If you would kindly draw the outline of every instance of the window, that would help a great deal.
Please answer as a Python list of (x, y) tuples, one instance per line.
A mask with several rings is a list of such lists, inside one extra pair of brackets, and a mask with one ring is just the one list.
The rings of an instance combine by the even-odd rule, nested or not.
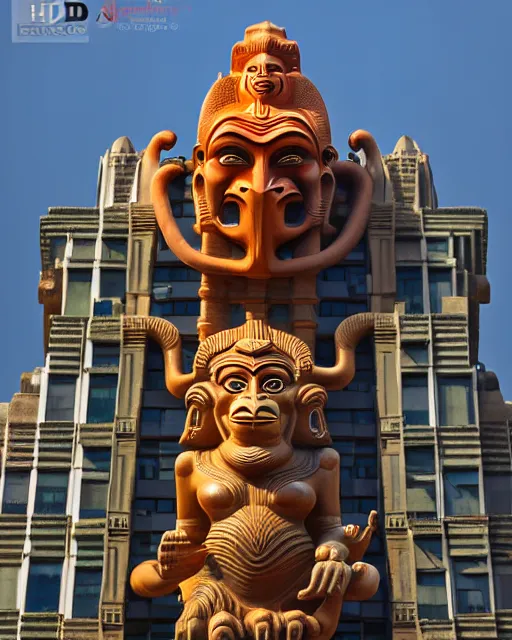
[(424, 314), (423, 297), (423, 279), (421, 267), (399, 267), (396, 269), (397, 291), (397, 301), (405, 302), (405, 313), (410, 314)]
[(494, 582), (495, 586), (496, 608), (499, 610), (512, 608), (512, 566), (509, 564), (494, 564), (493, 568)]
[(437, 239), (431, 238), (426, 238), (427, 250), (427, 255), (429, 260), (436, 260), (443, 259), (448, 257), (448, 252), (449, 248), (448, 243), (448, 238), (441, 238)]
[(126, 292), (126, 270), (108, 269), (101, 269), (100, 292), (100, 298), (117, 298), (124, 299)]
[(367, 306), (363, 303), (348, 303), (335, 300), (322, 300), (318, 306), (318, 313), (320, 317), (339, 317), (340, 320), (354, 314), (367, 311)]
[(99, 480), (86, 478), (86, 474), (84, 474), (81, 487), (80, 510), (80, 519), (97, 518), (101, 518), (105, 517), (108, 497), (109, 480)]
[(82, 468), (89, 471), (108, 472), (110, 471), (111, 457), (111, 448), (92, 448), (84, 448), (83, 453), (83, 463)]
[(37, 515), (41, 514), (64, 515), (66, 511), (66, 504), (69, 473), (57, 473), (38, 471), (34, 512)]
[(331, 282), (346, 282), (348, 286), (348, 292), (349, 296), (365, 295), (367, 291), (366, 281), (367, 277), (367, 272), (365, 267), (351, 266), (345, 266), (335, 265), (337, 266), (330, 267), (321, 272), (320, 277), (321, 280)]
[(66, 297), (65, 315), (89, 317), (90, 309), (90, 299), (92, 270), (68, 269), (68, 283)]
[(406, 343), (402, 345), (402, 351), (405, 358), (402, 358), (402, 362), (405, 366), (416, 365), (428, 365), (428, 351), (426, 343)]
[(357, 440), (353, 441), (342, 441), (334, 442), (333, 446), (340, 454), (341, 476), (341, 483), (357, 479), (373, 479), (377, 478), (377, 454), (376, 445), (370, 442), (360, 441)]
[(326, 367), (330, 367), (334, 366), (336, 357), (333, 337), (329, 338), (317, 338), (315, 346), (315, 361), (318, 366)]
[(428, 380), (427, 375), (402, 375), (402, 400), (404, 419), (406, 426), (417, 425), (429, 425), (429, 411)]
[(25, 514), (27, 510), (28, 495), (30, 475), (30, 471), (16, 471), (12, 469), (7, 469), (5, 475), (5, 481), (2, 508), (2, 514)]
[(176, 512), (176, 501), (172, 499), (136, 499), (134, 502), (134, 514), (137, 516), (150, 516), (156, 513), (166, 513), (171, 514)]
[(94, 316), (112, 316), (113, 308), (112, 301), (108, 300), (103, 300), (101, 301), (94, 301), (94, 307), (93, 312)]
[(342, 497), (341, 502), (341, 510), (343, 514), (348, 513), (358, 513), (367, 515), (373, 510), (377, 510), (377, 499), (370, 497), (361, 497), (363, 498), (354, 497), (346, 498)]
[(184, 373), (192, 372), (194, 360), (197, 350), (199, 344), (197, 339), (188, 338), (184, 338), (182, 341), (182, 349), (183, 367)]
[(512, 506), (511, 502), (512, 494), (511, 476), (509, 472), (508, 474), (492, 475), (487, 475), (484, 477), (485, 495), (485, 501), (486, 513), (494, 515), (501, 514), (508, 514), (512, 513)]
[(455, 246), (455, 255), (457, 263), (457, 270), (460, 271), (466, 270), (470, 272), (472, 271), (471, 240), (471, 236), (456, 236), (454, 240)]
[(186, 411), (179, 409), (170, 409), (166, 410), (156, 409), (142, 409), (141, 416), (141, 435), (145, 437), (169, 436), (180, 437), (183, 432), (186, 418)]
[(75, 377), (71, 376), (49, 375), (45, 420), (48, 421), (74, 421), (74, 412), (76, 381)]
[(440, 620), (449, 618), (448, 611), (445, 575), (443, 572), (417, 572), (417, 591), (418, 613), (419, 619), (423, 619)]
[(164, 363), (164, 359), (162, 351), (160, 347), (157, 343), (150, 341), (148, 345), (147, 354), (147, 358), (145, 379), (144, 390), (163, 390), (167, 387), (165, 386)]
[(59, 608), (60, 585), (61, 581), (62, 563), (44, 562), (39, 559), (32, 559), (30, 563), (26, 597), (25, 611), (31, 613), (58, 612)]
[(73, 601), (73, 618), (98, 618), (98, 612), (100, 595), (102, 578), (102, 569), (94, 569), (76, 568)]
[(86, 260), (93, 261), (95, 256), (96, 239), (86, 239), (74, 238), (73, 243), (72, 258), (78, 260)]
[(137, 532), (132, 535), (131, 542), (131, 555), (135, 555), (141, 562), (145, 559), (155, 559), (163, 533), (157, 532)]
[(67, 241), (67, 237), (54, 237), (50, 239), (50, 261), (53, 267), (57, 258), (61, 263), (64, 259)]
[(127, 251), (128, 249), (127, 240), (123, 239), (104, 239), (102, 243), (102, 260), (110, 261), (127, 262)]
[(407, 509), (408, 512), (413, 514), (416, 519), (435, 517), (437, 512), (436, 503), (435, 468), (434, 451), (434, 447), (423, 447), (419, 448), (406, 448), (405, 452), (406, 460)]
[(466, 515), (480, 515), (479, 493), (478, 470), (474, 469), (473, 470), (445, 471), (444, 476), (445, 512), (447, 516)]
[(462, 377), (438, 376), (439, 425), (444, 426), (463, 426), (475, 424), (475, 413), (474, 409), (472, 379), (468, 376)]
[(429, 269), (429, 276), (430, 309), (431, 313), (442, 313), (442, 298), (452, 296), (452, 269)]
[(231, 304), (230, 307), (230, 318), (231, 326), (234, 327), (244, 324), (245, 320), (245, 310), (244, 305), (240, 304)]
[(120, 354), (120, 346), (117, 344), (108, 344), (93, 343), (93, 356), (92, 365), (93, 367), (114, 366), (119, 366)]
[(0, 590), (0, 611), (13, 611), (17, 609), (17, 602), (19, 578), (19, 568), (16, 566), (0, 566), (0, 584), (2, 587)]
[(269, 323), (284, 323), (289, 321), (289, 305), (281, 304), (270, 305), (268, 312), (268, 319)]
[(153, 441), (142, 441), (137, 459), (138, 471), (138, 480), (174, 480), (174, 468), (175, 460), (181, 449), (177, 442)]
[(486, 562), (482, 560), (458, 560), (453, 562), (454, 566), (456, 593), (457, 614), (468, 613), (481, 613), (490, 612), (489, 584), (488, 575), (488, 570)]
[(109, 423), (114, 422), (118, 376), (114, 374), (92, 374), (89, 378), (89, 395), (87, 415), (87, 422), (92, 424), (103, 423)]
[(175, 282), (190, 281), (199, 282), (201, 279), (201, 273), (191, 268), (183, 266), (164, 266), (166, 267), (159, 266), (154, 269), (153, 274), (153, 284), (165, 284)]
[(152, 301), (151, 306), (151, 315), (154, 315), (162, 317), (183, 316), (198, 316), (200, 312), (200, 302), (197, 300), (176, 300), (172, 301), (163, 302), (159, 301)]

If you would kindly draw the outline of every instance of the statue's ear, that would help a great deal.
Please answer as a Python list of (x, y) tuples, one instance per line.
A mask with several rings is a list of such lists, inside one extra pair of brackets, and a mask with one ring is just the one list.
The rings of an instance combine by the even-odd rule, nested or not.
[(186, 420), (184, 432), (180, 440), (180, 444), (190, 449), (208, 449), (217, 447), (222, 441), (222, 437), (218, 430), (215, 420), (213, 411), (215, 400), (215, 396), (213, 386), (208, 382), (197, 383), (190, 388), (185, 398), (186, 406), (188, 410)]
[(328, 431), (324, 411), (324, 407), (327, 401), (327, 393), (323, 387), (313, 384), (307, 384), (300, 388), (296, 398), (297, 417), (295, 429), (292, 438), (292, 443), (297, 446), (322, 447), (330, 445), (332, 441)]

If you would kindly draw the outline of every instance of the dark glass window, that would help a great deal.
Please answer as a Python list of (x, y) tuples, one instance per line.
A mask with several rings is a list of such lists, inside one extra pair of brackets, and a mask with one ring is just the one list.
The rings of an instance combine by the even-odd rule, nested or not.
[(146, 371), (144, 388), (147, 390), (165, 390), (164, 360), (161, 348), (157, 343), (151, 341), (148, 343), (147, 354)]
[(57, 473), (38, 471), (35, 502), (34, 514), (41, 514), (63, 515), (66, 511), (66, 504), (69, 473)]
[(139, 480), (173, 480), (175, 459), (181, 450), (178, 443), (161, 441), (160, 442), (148, 441), (142, 441), (137, 459)]
[(180, 437), (184, 429), (186, 417), (186, 411), (179, 409), (169, 409), (165, 410), (157, 409), (142, 409), (141, 416), (141, 435), (147, 437), (167, 436)]
[(105, 517), (108, 497), (109, 480), (88, 479), (85, 473), (82, 480), (80, 504), (80, 519), (95, 518), (101, 518)]
[(106, 472), (110, 472), (111, 456), (111, 448), (99, 448), (91, 447), (89, 448), (84, 448), (83, 453), (83, 463), (82, 467), (84, 470)]
[(429, 409), (428, 386), (428, 380), (427, 375), (402, 375), (402, 401), (404, 418), (406, 426), (415, 425), (429, 425)]
[(463, 270), (472, 271), (471, 238), (470, 236), (459, 236), (455, 238), (455, 255), (457, 263), (457, 270), (461, 271)]
[(124, 299), (126, 292), (126, 272), (124, 269), (120, 270), (116, 269), (101, 269), (100, 288), (100, 298), (117, 298)]
[[(126, 262), (128, 247), (127, 240), (123, 239), (104, 239), (102, 243), (102, 259), (106, 261), (111, 260), (111, 261)], [(109, 295), (104, 297), (110, 297)]]
[(352, 296), (363, 295), (367, 294), (367, 288), (366, 284), (367, 274), (366, 268), (361, 266), (346, 266), (336, 265), (323, 270), (319, 277), (322, 281), (339, 282), (346, 282), (348, 286), (348, 295)]
[(151, 304), (151, 315), (154, 315), (162, 317), (183, 316), (198, 316), (200, 312), (200, 302), (197, 300), (178, 300), (162, 302), (153, 300)]
[(93, 367), (112, 366), (119, 366), (120, 354), (120, 348), (119, 344), (113, 344), (105, 343), (107, 344), (93, 343), (93, 358), (92, 365)]
[(62, 567), (62, 563), (44, 562), (35, 559), (30, 562), (25, 608), (25, 611), (31, 613), (58, 612), (59, 608), (59, 601)]
[(423, 279), (421, 267), (397, 267), (396, 271), (397, 289), (397, 301), (405, 302), (405, 312), (408, 314), (424, 314), (423, 297)]
[(438, 376), (437, 380), (438, 384), (439, 422), (440, 426), (463, 426), (475, 424), (475, 417), (472, 380), (469, 376), (464, 377)]
[(27, 509), (28, 495), (30, 476), (30, 471), (18, 471), (11, 469), (7, 469), (5, 475), (5, 481), (2, 508), (2, 514), (25, 514)]
[(65, 252), (67, 241), (67, 237), (54, 237), (50, 239), (50, 262), (54, 265), (56, 259), (62, 262), (64, 259)]
[(406, 461), (407, 508), (407, 512), (414, 514), (414, 517), (419, 519), (424, 518), (433, 517), (437, 514), (436, 499), (435, 470), (434, 447), (408, 448), (405, 449)]
[(447, 516), (462, 515), (479, 515), (480, 513), (478, 472), (475, 468), (471, 470), (445, 471), (444, 476), (445, 512)]
[(431, 313), (442, 313), (442, 298), (452, 296), (452, 269), (429, 269), (429, 276), (430, 308)]
[(65, 314), (67, 315), (84, 317), (89, 316), (91, 304), (90, 299), (92, 272), (91, 270), (73, 269), (68, 269), (68, 282), (66, 296)]
[(140, 516), (149, 516), (155, 513), (176, 513), (176, 501), (173, 499), (136, 499), (134, 502), (134, 514)]
[(109, 423), (114, 421), (118, 376), (115, 374), (91, 374), (89, 380), (89, 395), (87, 415), (87, 423)]
[(103, 300), (101, 301), (94, 301), (94, 307), (93, 312), (94, 316), (112, 316), (113, 309), (113, 305), (111, 300)]
[(405, 343), (402, 347), (405, 355), (413, 362), (409, 364), (428, 365), (428, 351), (426, 343), (413, 344), (415, 343)]
[(446, 585), (444, 572), (423, 572), (417, 572), (417, 590), (418, 614), (420, 619), (443, 620), (449, 618), (448, 611)]
[(482, 560), (456, 560), (454, 565), (457, 611), (458, 614), (469, 613), (485, 613), (490, 612), (489, 581), (487, 563)]
[(71, 376), (49, 375), (45, 420), (48, 421), (74, 421), (74, 416), (75, 393), (76, 387), (76, 377)]
[(448, 238), (441, 238), (437, 239), (431, 238), (427, 238), (426, 242), (427, 244), (427, 252), (428, 258), (434, 260), (448, 257), (448, 252), (449, 248), (448, 243)]
[(76, 568), (73, 601), (73, 618), (98, 618), (98, 612), (102, 578), (102, 569), (94, 569)]
[(324, 317), (339, 317), (341, 319), (357, 313), (364, 312), (368, 309), (365, 303), (352, 303), (342, 302), (338, 300), (322, 300), (318, 306), (319, 316)]
[(95, 256), (96, 239), (88, 239), (74, 238), (73, 243), (72, 258), (79, 260), (86, 260), (93, 261)]
[(230, 316), (231, 326), (234, 327), (244, 324), (245, 320), (245, 310), (244, 305), (240, 304), (231, 304), (230, 307)]
[(318, 366), (328, 367), (332, 367), (335, 363), (335, 352), (334, 341), (332, 337), (330, 338), (317, 338), (315, 348), (315, 361)]
[(192, 372), (194, 359), (197, 351), (198, 345), (199, 344), (197, 339), (189, 338), (183, 338), (182, 341), (182, 347), (183, 369), (185, 373)]
[(343, 498), (341, 500), (342, 512), (343, 514), (348, 513), (356, 513), (363, 514), (367, 517), (371, 510), (377, 510), (377, 499), (373, 497), (359, 497)]
[(269, 307), (268, 316), (268, 322), (278, 323), (289, 322), (289, 305), (280, 304), (276, 304)]
[(154, 269), (153, 274), (153, 284), (165, 284), (174, 282), (191, 281), (199, 282), (201, 279), (201, 273), (191, 268), (183, 266), (159, 266)]
[(353, 441), (336, 441), (332, 446), (340, 453), (341, 477), (341, 482), (357, 479), (373, 479), (377, 478), (377, 452), (375, 444), (361, 440)]
[(407, 447), (405, 451), (407, 472), (413, 474), (435, 474), (435, 462), (434, 447), (421, 447), (415, 448)]

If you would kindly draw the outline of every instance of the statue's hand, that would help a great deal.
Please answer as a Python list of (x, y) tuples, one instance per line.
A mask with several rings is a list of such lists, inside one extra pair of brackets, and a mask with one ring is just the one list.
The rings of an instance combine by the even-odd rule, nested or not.
[(189, 572), (187, 569), (194, 570), (191, 575), (199, 570), (204, 564), (207, 554), (207, 549), (204, 545), (191, 542), (186, 532), (181, 530), (164, 532), (158, 551), (158, 556), (159, 568), (162, 578), (168, 578), (173, 577), (176, 573)]
[(344, 544), (337, 542), (329, 542), (319, 546), (316, 551), (315, 557), (316, 563), (312, 570), (310, 582), (307, 588), (300, 591), (298, 594), (298, 600), (307, 600), (327, 597), (332, 595), (335, 591), (340, 590), (344, 593), (350, 581), (352, 570), (343, 560), (347, 557), (348, 551)]

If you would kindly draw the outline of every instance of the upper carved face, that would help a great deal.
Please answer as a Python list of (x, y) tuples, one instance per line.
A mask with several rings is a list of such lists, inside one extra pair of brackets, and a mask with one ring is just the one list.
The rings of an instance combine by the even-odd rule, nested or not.
[(331, 205), (335, 186), (334, 176), (318, 146), (318, 142), (306, 124), (297, 119), (282, 114), (265, 123), (258, 123), (250, 118), (242, 116), (226, 121), (214, 132), (201, 156), (202, 160), (194, 176), (194, 194), (197, 211), (204, 211), (206, 206), (216, 231), (242, 247), (249, 256), (255, 269), (264, 274), (269, 272), (279, 247), (296, 239), (314, 227), (319, 227)]
[(270, 101), (275, 102), (276, 99), (285, 100), (289, 97), (289, 82), (285, 72), (283, 61), (278, 58), (265, 53), (260, 53), (249, 60), (246, 64), (243, 71), (240, 83), (240, 89), (242, 96), (254, 100)]

